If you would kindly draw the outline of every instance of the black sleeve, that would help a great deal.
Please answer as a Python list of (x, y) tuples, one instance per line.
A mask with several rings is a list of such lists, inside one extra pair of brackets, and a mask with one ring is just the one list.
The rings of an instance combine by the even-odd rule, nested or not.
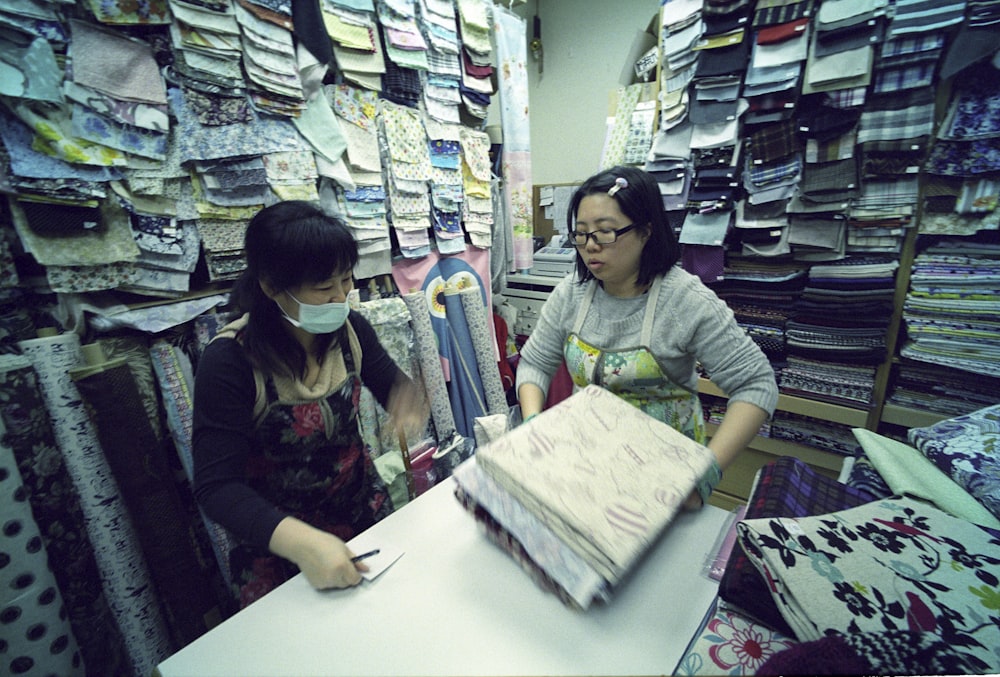
[(256, 393), (252, 368), (240, 344), (235, 339), (219, 338), (208, 345), (199, 361), (195, 378), (192, 440), (194, 469), (194, 494), (207, 516), (246, 542), (267, 548), (274, 529), (286, 515), (251, 488), (246, 481), (246, 466), (253, 442), (253, 409)]
[(352, 311), (350, 315), (350, 323), (358, 338), (362, 352), (362, 362), (360, 374), (363, 384), (369, 388), (383, 407), (387, 406), (390, 391), (397, 378), (408, 379), (381, 344), (375, 331), (367, 320), (359, 313)]

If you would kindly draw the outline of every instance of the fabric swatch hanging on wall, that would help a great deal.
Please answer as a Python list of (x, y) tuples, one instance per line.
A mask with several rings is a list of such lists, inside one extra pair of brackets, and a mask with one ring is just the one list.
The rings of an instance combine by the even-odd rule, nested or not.
[(530, 131), (528, 118), (527, 45), (526, 21), (501, 6), (494, 6), (494, 30), (500, 83), (499, 92), (503, 138), (503, 171), (505, 204), (508, 221), (507, 227), (513, 232), (514, 267), (519, 270), (529, 270), (533, 264), (533, 224)]
[(75, 333), (20, 341), (18, 346), (29, 359), (37, 373), (46, 404), (54, 423), (56, 438), (69, 471), (79, 493), (87, 527), (109, 602), (124, 636), (134, 670), (138, 674), (146, 674), (171, 651), (170, 639), (147, 568), (112, 474), (88, 418), (79, 394), (68, 372), (82, 362), (79, 338)]
[(13, 354), (0, 356), (0, 412), (6, 431), (5, 439), (14, 456), (28, 494), (32, 515), (39, 527), (51, 570), (58, 585), (66, 613), (80, 648), (87, 670), (96, 675), (129, 673), (131, 666), (124, 639), (101, 582), (100, 572), (89, 536), (80, 499), (57, 443), (55, 433), (36, 374), (28, 357)]

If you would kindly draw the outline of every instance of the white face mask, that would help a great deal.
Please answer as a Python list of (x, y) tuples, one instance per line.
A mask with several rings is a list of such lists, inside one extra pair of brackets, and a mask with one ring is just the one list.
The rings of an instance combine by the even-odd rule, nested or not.
[(348, 302), (333, 302), (322, 304), (307, 304), (300, 301), (289, 292), (285, 292), (298, 306), (298, 321), (292, 318), (278, 305), (286, 320), (294, 326), (312, 334), (324, 334), (338, 330), (343, 326), (348, 316), (350, 307)]

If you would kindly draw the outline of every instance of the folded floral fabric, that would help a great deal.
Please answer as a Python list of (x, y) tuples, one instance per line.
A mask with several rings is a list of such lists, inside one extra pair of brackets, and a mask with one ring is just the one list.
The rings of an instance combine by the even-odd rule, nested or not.
[(476, 452), (477, 462), (487, 474), (523, 504), (612, 585), (618, 582), (668, 525), (698, 481), (712, 465), (713, 452), (601, 387), (590, 385)]
[(945, 420), (924, 428), (911, 428), (908, 433), (908, 440), (940, 469), (982, 503), (995, 517), (1000, 517), (1000, 458), (995, 450), (1000, 439), (1000, 404), (978, 410), (966, 415)]
[[(745, 519), (754, 519), (778, 517), (802, 517), (839, 511), (869, 502), (873, 497), (863, 491), (845, 485), (814, 470), (804, 462), (792, 457), (782, 457), (760, 468), (756, 475), (747, 505)], [(720, 583), (719, 596), (728, 606), (734, 606), (756, 620), (789, 636), (794, 636), (793, 631), (784, 620), (771, 595), (766, 581), (741, 547), (734, 547)]]
[(736, 525), (740, 544), (771, 587), (774, 601), (799, 640), (812, 641), (834, 633), (859, 633), (901, 630), (936, 633), (982, 673), (1000, 671), (1000, 625), (995, 621), (1000, 565), (1000, 532), (956, 518), (924, 503), (906, 497), (877, 501), (843, 511), (812, 517), (744, 520)]

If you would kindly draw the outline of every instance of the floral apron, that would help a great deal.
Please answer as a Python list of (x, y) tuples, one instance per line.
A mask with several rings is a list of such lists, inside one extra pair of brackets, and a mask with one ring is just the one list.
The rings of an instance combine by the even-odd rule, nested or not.
[(648, 291), (639, 346), (620, 350), (607, 350), (588, 344), (580, 338), (579, 334), (597, 288), (597, 281), (591, 281), (575, 320), (572, 330), (564, 345), (564, 359), (576, 389), (591, 384), (599, 385), (621, 397), (644, 412), (665, 423), (700, 443), (706, 443), (706, 432), (700, 400), (695, 392), (674, 383), (666, 376), (649, 348), (654, 316), (663, 277), (657, 277)]
[[(287, 512), (311, 525), (331, 533), (346, 541), (389, 514), (393, 508), (386, 487), (378, 475), (359, 433), (356, 419), (361, 389), (351, 350), (343, 350), (347, 378), (324, 398), (316, 400), (281, 401), (273, 377), (263, 379), (265, 404), (256, 417), (256, 447), (247, 464), (248, 483), (263, 497)], [(299, 572), (294, 564), (262, 548), (245, 545), (235, 546), (230, 553), (230, 566), (242, 609)]]

